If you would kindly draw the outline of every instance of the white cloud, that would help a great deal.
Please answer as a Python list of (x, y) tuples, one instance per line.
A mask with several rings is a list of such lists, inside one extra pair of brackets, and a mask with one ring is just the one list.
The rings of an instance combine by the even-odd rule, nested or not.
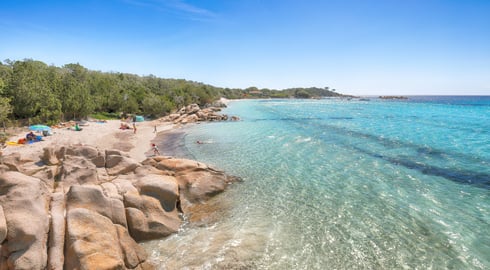
[(143, 7), (150, 8), (157, 10), (177, 13), (180, 15), (185, 15), (192, 19), (200, 19), (211, 18), (215, 16), (213, 12), (207, 9), (203, 8), (187, 3), (182, 0), (121, 0), (124, 2), (129, 4)]

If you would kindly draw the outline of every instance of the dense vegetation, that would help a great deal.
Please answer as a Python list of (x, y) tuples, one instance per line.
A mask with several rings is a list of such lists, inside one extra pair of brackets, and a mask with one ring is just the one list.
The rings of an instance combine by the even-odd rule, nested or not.
[(109, 72), (91, 71), (79, 64), (68, 64), (61, 67), (46, 64), (40, 61), (27, 59), (22, 61), (14, 61), (6, 60), (0, 63), (0, 121), (24, 119), (29, 119), (31, 123), (55, 123), (60, 121), (85, 118), (90, 115), (112, 114), (117, 115), (122, 112), (129, 113), (135, 113), (155, 117), (161, 116), (190, 103), (196, 103), (202, 106), (209, 104), (221, 97), (232, 99), (241, 98), (285, 98), (289, 97), (306, 98), (341, 95), (324, 88), (298, 88), (282, 90), (259, 89), (252, 87), (245, 89), (237, 89), (221, 88), (201, 83), (179, 79), (165, 79), (152, 76), (141, 76), (130, 74)]

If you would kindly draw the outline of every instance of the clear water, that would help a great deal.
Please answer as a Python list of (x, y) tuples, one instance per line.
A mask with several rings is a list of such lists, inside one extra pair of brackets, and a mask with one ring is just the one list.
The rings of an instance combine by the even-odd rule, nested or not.
[[(206, 162), (244, 179), (243, 183), (232, 185), (229, 190), (208, 203), (212, 208), (219, 204), (218, 217), (196, 224), (186, 223), (179, 233), (166, 239), (144, 243), (152, 259), (163, 269), (490, 269), (490, 97), (412, 97), (408, 100), (390, 101), (373, 99), (365, 101), (333, 99), (315, 100), (248, 100), (232, 102), (224, 113), (241, 116), (241, 121), (204, 124), (192, 126), (185, 137), (185, 147), (191, 158)], [(197, 139), (206, 143), (196, 145)]]

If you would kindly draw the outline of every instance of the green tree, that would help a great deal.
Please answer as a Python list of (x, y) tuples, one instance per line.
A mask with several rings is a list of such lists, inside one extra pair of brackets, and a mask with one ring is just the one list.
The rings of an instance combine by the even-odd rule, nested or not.
[(49, 122), (56, 122), (59, 118), (61, 114), (61, 105), (59, 100), (49, 87), (48, 76), (48, 66), (40, 61), (26, 60), (24, 61), (16, 61), (13, 65), (13, 70), (12, 77), (6, 92), (12, 98), (13, 114), (18, 118), (33, 118), (38, 121)]
[(63, 67), (62, 88), (61, 94), (62, 105), (62, 109), (64, 116), (70, 119), (77, 119), (82, 118), (93, 112), (94, 104), (87, 82), (88, 70), (79, 64), (68, 64)]
[(303, 90), (299, 90), (295, 92), (295, 97), (298, 98), (310, 98), (311, 96), (307, 91), (302, 89)]
[(158, 96), (152, 93), (150, 93), (143, 101), (142, 111), (145, 115), (152, 116), (154, 117), (163, 115), (166, 112), (170, 111), (170, 107), (171, 105), (160, 96)]
[(0, 122), (4, 124), (5, 127), (5, 122), (8, 121), (8, 117), (11, 113), (12, 111), (12, 107), (10, 104), (10, 98), (0, 97)]

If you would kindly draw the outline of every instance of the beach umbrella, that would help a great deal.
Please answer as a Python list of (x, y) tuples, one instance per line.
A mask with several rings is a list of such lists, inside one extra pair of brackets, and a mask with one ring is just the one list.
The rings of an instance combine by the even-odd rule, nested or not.
[(44, 125), (39, 125), (40, 124), (36, 125), (33, 125), (29, 126), (29, 130), (36, 131), (49, 131), (52, 129), (48, 126)]

